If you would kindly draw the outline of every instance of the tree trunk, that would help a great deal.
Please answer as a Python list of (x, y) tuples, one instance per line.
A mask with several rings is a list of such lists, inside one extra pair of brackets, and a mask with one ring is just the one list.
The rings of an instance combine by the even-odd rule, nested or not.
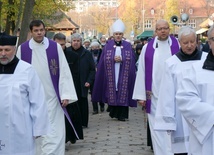
[(27, 38), (29, 30), (29, 26), (31, 19), (33, 11), (34, 6), (35, 4), (35, 0), (26, 0), (24, 8), (23, 16), (21, 26), (20, 36), (19, 38), (18, 45), (19, 45), (27, 40)]
[(17, 35), (17, 33), (20, 27), (21, 20), (21, 16), (23, 12), (23, 8), (24, 0), (20, 0), (19, 11), (18, 10), (17, 20), (15, 24), (15, 28), (13, 34), (13, 35)]
[[(6, 21), (5, 32), (5, 33), (10, 34), (12, 26), (12, 21), (11, 17), (15, 15), (14, 11), (11, 10), (13, 9), (9, 9), (7, 13)], [(13, 0), (8, 0), (8, 3), (10, 7), (14, 5), (14, 4)]]
[(0, 32), (2, 32), (2, 15), (1, 17), (2, 11), (2, 1), (0, 1)]

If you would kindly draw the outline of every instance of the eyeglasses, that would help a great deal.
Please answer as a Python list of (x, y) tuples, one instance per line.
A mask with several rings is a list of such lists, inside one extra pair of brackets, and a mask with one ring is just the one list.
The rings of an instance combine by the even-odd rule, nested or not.
[(165, 31), (169, 29), (169, 27), (164, 27), (160, 28), (156, 28), (157, 31), (160, 31), (165, 30)]
[(209, 40), (214, 41), (214, 37), (210, 37), (212, 38), (209, 38)]

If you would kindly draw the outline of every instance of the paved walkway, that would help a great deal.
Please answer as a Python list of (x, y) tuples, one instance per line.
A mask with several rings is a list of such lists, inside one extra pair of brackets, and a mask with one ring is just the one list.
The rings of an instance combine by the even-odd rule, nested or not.
[(137, 108), (129, 108), (129, 120), (123, 122), (113, 119), (109, 117), (107, 112), (100, 113), (96, 115), (92, 115), (92, 107), (90, 102), (89, 115), (89, 127), (84, 129), (84, 140), (79, 140), (74, 144), (66, 144), (66, 155), (154, 155), (150, 148), (146, 144), (146, 126), (145, 121), (146, 117), (142, 111), (140, 106)]

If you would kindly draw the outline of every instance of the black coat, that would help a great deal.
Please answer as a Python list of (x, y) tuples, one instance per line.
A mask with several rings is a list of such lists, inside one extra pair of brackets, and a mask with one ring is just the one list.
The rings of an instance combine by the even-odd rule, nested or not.
[[(81, 116), (78, 104), (78, 102), (68, 104), (66, 108), (69, 115), (72, 121), (74, 127), (80, 139), (83, 139), (83, 132), (82, 125)], [(77, 89), (78, 83), (76, 82), (78, 78), (78, 70), (75, 68), (78, 68), (79, 62), (78, 58), (79, 58), (78, 54), (72, 51), (71, 48), (66, 48), (64, 51), (65, 56), (67, 60), (71, 73), (73, 78), (75, 89)], [(75, 141), (77, 138), (73, 130), (73, 129), (67, 119), (65, 119), (66, 129), (66, 142), (71, 141)]]
[(73, 48), (69, 47), (64, 50), (65, 56), (67, 60), (69, 66), (73, 79), (75, 87), (76, 90), (78, 86), (78, 84), (77, 84), (79, 77), (78, 73), (79, 74), (77, 67), (78, 69), (79, 63), (79, 57), (77, 53), (72, 51), (72, 49)]
[(202, 51), (207, 52), (207, 54), (210, 50), (210, 46), (209, 48), (208, 40), (203, 46)]
[(88, 88), (84, 86), (87, 81), (90, 85), (94, 83), (93, 82), (95, 78), (95, 66), (93, 58), (91, 53), (83, 47), (81, 46), (79, 49), (75, 50), (72, 47), (72, 51), (78, 54), (79, 58), (78, 66), (75, 71), (75, 75), (77, 72), (78, 76), (78, 79), (75, 78), (74, 80), (75, 84), (77, 81), (77, 89), (76, 87), (77, 95), (80, 97), (87, 97), (88, 95)]

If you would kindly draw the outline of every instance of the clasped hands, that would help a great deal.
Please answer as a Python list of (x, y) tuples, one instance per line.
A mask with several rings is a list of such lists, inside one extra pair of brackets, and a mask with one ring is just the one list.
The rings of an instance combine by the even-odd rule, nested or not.
[(115, 56), (114, 59), (116, 63), (118, 63), (122, 62), (122, 57), (120, 56)]

